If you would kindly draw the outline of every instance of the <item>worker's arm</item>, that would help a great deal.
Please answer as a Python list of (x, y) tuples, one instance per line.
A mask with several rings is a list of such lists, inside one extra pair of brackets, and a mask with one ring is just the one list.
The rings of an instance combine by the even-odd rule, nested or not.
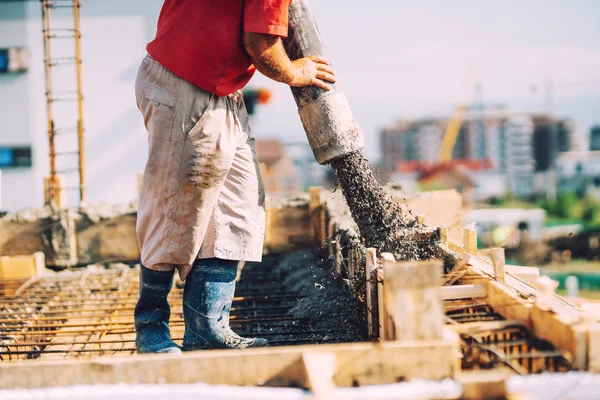
[(326, 58), (319, 56), (311, 56), (293, 61), (290, 60), (284, 48), (280, 37), (273, 35), (261, 33), (247, 32), (243, 36), (244, 47), (250, 56), (254, 64), (259, 71), (266, 76), (272, 79), (286, 84), (290, 86), (299, 87), (309, 86), (313, 85), (328, 90), (332, 88), (325, 81), (334, 83), (336, 80), (335, 73)]

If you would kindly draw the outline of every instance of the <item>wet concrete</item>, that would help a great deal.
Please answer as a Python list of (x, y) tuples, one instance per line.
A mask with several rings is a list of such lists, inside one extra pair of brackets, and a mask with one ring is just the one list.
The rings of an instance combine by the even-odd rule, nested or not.
[(433, 234), (423, 226), (418, 225), (415, 219), (410, 212), (403, 212), (399, 203), (395, 201), (390, 192), (380, 185), (370, 165), (361, 152), (356, 152), (332, 162), (331, 166), (334, 170), (351, 215), (357, 227), (362, 241), (366, 247), (375, 247), (380, 253), (389, 252), (394, 254), (398, 260), (424, 260), (434, 258), (437, 251)]

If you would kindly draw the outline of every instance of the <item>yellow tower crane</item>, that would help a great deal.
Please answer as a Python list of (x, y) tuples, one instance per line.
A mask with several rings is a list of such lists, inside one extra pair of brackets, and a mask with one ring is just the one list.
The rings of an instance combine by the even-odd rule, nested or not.
[(470, 71), (467, 76), (467, 84), (462, 94), (460, 103), (455, 108), (449, 120), (443, 139), (439, 155), (439, 163), (449, 163), (452, 159), (452, 155), (463, 121), (464, 114), (467, 109), (466, 100), (468, 91), (472, 84), (472, 74)]

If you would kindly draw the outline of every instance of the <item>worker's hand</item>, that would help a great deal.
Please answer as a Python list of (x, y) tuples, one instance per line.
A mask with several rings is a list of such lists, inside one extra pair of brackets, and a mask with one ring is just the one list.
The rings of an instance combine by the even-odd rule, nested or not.
[(326, 58), (315, 55), (296, 60), (292, 62), (292, 78), (288, 85), (295, 87), (316, 86), (326, 90), (331, 90), (331, 86), (324, 82), (336, 83), (336, 78), (335, 73)]

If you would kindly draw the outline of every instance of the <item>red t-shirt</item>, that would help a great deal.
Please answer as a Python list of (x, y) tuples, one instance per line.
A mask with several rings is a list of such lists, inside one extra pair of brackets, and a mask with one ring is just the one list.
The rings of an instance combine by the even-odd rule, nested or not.
[(165, 0), (159, 17), (156, 38), (147, 45), (147, 52), (162, 65), (176, 75), (209, 92), (221, 96), (228, 95), (244, 87), (254, 74), (255, 68), (242, 43), (243, 32), (252, 32), (269, 34), (286, 37), (288, 30), (288, 8), (292, 0)]

